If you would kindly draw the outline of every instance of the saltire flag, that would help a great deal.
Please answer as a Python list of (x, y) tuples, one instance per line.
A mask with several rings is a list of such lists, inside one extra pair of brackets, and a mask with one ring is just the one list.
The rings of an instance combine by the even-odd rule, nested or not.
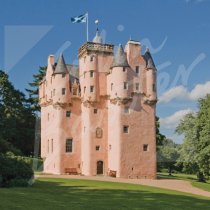
[(88, 14), (87, 13), (79, 16), (73, 17), (71, 19), (72, 24), (73, 23), (86, 23), (87, 22), (87, 18)]

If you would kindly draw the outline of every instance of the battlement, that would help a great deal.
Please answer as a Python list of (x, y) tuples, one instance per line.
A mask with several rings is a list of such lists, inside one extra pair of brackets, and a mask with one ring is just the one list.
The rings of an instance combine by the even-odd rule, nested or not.
[(108, 55), (113, 55), (114, 53), (114, 45), (112, 44), (104, 44), (91, 42), (87, 42), (79, 48), (78, 53), (78, 57), (81, 58), (82, 56), (87, 55), (93, 52), (96, 53), (102, 53)]

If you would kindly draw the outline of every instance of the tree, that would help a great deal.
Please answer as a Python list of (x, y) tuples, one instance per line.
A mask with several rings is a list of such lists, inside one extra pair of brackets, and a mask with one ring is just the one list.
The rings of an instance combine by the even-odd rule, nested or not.
[(159, 147), (157, 147), (163, 145), (166, 139), (165, 135), (161, 134), (160, 132), (160, 128), (159, 117), (156, 116), (156, 141), (157, 149), (158, 151)]
[(204, 98), (199, 100), (199, 112), (192, 114), (194, 113), (187, 114), (176, 128), (176, 133), (184, 135), (184, 142), (180, 151), (180, 157), (178, 161), (179, 164), (183, 164), (184, 170), (190, 172), (197, 173), (198, 178), (200, 181), (204, 181), (204, 179), (209, 177), (210, 169), (210, 95), (208, 95)]
[(31, 108), (34, 112), (39, 111), (40, 111), (39, 100), (38, 92), (39, 84), (44, 77), (46, 72), (47, 67), (45, 66), (43, 67), (39, 67), (38, 73), (34, 75), (33, 76), (33, 82), (29, 83), (29, 87), (30, 85), (31, 89), (26, 89), (27, 93), (28, 91), (29, 96), (28, 101), (30, 104)]
[(169, 175), (172, 175), (172, 170), (175, 169), (176, 169), (176, 162), (179, 156), (179, 151), (178, 153), (179, 146), (173, 142), (173, 141), (169, 139), (165, 139), (162, 146), (159, 146), (158, 154), (158, 158), (159, 168), (167, 168), (168, 170)]
[(31, 155), (33, 151), (34, 141), (34, 134), (35, 116), (32, 111), (28, 102), (24, 94), (18, 90), (16, 90), (9, 80), (8, 76), (5, 72), (0, 70), (0, 126), (1, 142), (4, 147), (11, 145), (19, 150), (26, 155)]

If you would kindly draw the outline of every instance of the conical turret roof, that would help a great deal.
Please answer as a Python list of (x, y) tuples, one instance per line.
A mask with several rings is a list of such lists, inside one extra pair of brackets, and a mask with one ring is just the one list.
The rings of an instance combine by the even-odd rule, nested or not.
[(149, 48), (147, 48), (144, 55), (144, 58), (146, 62), (146, 67), (150, 69), (156, 70), (156, 68), (152, 57), (150, 53)]
[(114, 57), (114, 59), (111, 67), (113, 68), (114, 67), (129, 67), (127, 60), (127, 58), (126, 54), (123, 49), (122, 45), (120, 44)]
[(68, 73), (67, 66), (66, 67), (65, 61), (63, 55), (64, 54), (61, 54), (58, 60), (58, 62), (55, 69), (54, 74), (61, 74)]
[(102, 44), (103, 42), (102, 38), (98, 29), (97, 28), (96, 35), (93, 39), (94, 44), (95, 43), (99, 43)]

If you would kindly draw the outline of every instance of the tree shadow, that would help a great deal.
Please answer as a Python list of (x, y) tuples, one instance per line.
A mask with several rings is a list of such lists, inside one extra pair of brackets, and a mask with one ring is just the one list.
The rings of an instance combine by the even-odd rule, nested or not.
[(23, 210), (27, 209), (38, 210), (48, 210), (46, 209), (55, 210), (65, 209), (72, 210), (155, 210), (176, 210), (180, 209), (191, 210), (197, 209), (202, 210), (210, 210), (210, 199), (188, 195), (181, 193), (138, 185), (117, 183), (95, 181), (79, 180), (70, 180), (53, 179), (52, 181), (49, 179), (41, 179), (36, 181), (32, 187), (28, 188), (0, 189), (0, 209), (19, 209)]

